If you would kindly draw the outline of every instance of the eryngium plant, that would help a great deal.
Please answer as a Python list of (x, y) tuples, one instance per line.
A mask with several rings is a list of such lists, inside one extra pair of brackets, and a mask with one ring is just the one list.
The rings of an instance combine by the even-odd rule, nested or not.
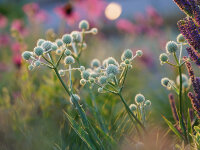
[[(140, 94), (136, 96), (135, 100), (137, 105), (133, 104), (129, 106), (122, 95), (122, 91), (124, 87), (125, 80), (128, 72), (132, 67), (131, 62), (137, 57), (142, 56), (143, 52), (139, 49), (134, 56), (133, 52), (129, 49), (125, 50), (121, 57), (121, 61), (120, 65), (113, 57), (106, 58), (102, 63), (97, 59), (93, 59), (91, 63), (91, 68), (87, 68), (81, 65), (80, 58), (82, 51), (86, 49), (85, 36), (88, 34), (97, 34), (98, 30), (95, 28), (89, 29), (89, 24), (86, 20), (80, 21), (79, 28), (82, 31), (74, 31), (69, 34), (64, 34), (61, 38), (57, 39), (53, 42), (42, 39), (37, 40), (37, 45), (32, 52), (30, 51), (26, 51), (22, 53), (22, 58), (29, 63), (28, 69), (33, 70), (38, 68), (41, 66), (45, 66), (54, 71), (57, 77), (61, 83), (69, 97), (69, 101), (78, 113), (83, 124), (79, 124), (66, 112), (64, 112), (68, 119), (72, 127), (77, 134), (86, 145), (87, 145), (88, 149), (97, 150), (101, 150), (108, 149), (112, 143), (112, 145), (116, 145), (115, 140), (109, 135), (108, 130), (105, 124), (100, 115), (94, 99), (94, 96), (90, 93), (94, 106), (93, 104), (96, 113), (96, 117), (99, 123), (102, 130), (97, 132), (88, 118), (81, 104), (80, 103), (81, 97), (77, 94), (77, 90), (74, 86), (73, 79), (73, 72), (76, 71), (80, 72), (81, 77), (80, 81), (80, 85), (90, 87), (89, 92), (91, 92), (92, 86), (97, 86), (100, 93), (106, 93), (106, 92), (114, 94), (120, 97), (131, 120), (134, 124), (137, 131), (140, 136), (142, 131), (146, 132), (145, 124), (146, 116), (148, 109), (151, 104), (150, 100), (146, 100), (144, 96)], [(67, 82), (63, 79), (67, 77)]]

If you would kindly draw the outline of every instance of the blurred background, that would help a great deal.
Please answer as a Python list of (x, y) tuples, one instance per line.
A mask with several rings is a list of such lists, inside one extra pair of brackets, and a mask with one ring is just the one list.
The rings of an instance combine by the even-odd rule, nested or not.
[[(32, 51), (38, 39), (43, 38), (50, 40), (60, 37), (64, 34), (73, 30), (78, 30), (78, 24), (80, 20), (85, 19), (89, 21), (91, 27), (96, 27), (99, 31), (98, 35), (87, 37), (87, 52), (83, 53), (82, 62), (88, 67), (92, 59), (96, 57), (103, 61), (107, 57), (112, 56), (119, 60), (121, 54), (124, 49), (129, 48), (135, 51), (139, 49), (144, 50), (144, 55), (140, 59), (136, 59), (133, 65), (134, 68), (128, 76), (125, 93), (128, 103), (134, 102), (134, 98), (135, 94), (141, 92), (152, 101), (152, 109), (150, 123), (156, 122), (160, 129), (167, 127), (161, 118), (161, 114), (164, 114), (167, 118), (172, 119), (170, 107), (168, 100), (168, 91), (160, 85), (160, 78), (167, 76), (174, 80), (177, 74), (173, 71), (166, 71), (169, 67), (160, 65), (159, 56), (165, 49), (165, 43), (169, 40), (175, 40), (179, 32), (175, 23), (185, 16), (177, 7), (172, 0), (69, 0), (37, 0), (33, 1), (29, 0), (0, 0), (0, 150), (33, 150), (52, 149), (55, 143), (62, 143), (61, 132), (62, 131), (63, 119), (62, 109), (66, 109), (72, 111), (67, 97), (64, 95), (63, 90), (53, 73), (43, 67), (32, 71), (28, 71), (26, 63), (21, 59), (21, 53), (26, 50)], [(121, 103), (114, 97), (110, 95), (101, 95), (96, 92), (99, 108), (107, 124), (112, 124), (109, 121), (110, 115), (115, 116), (121, 109)], [(81, 90), (80, 94), (87, 99), (87, 91)]]

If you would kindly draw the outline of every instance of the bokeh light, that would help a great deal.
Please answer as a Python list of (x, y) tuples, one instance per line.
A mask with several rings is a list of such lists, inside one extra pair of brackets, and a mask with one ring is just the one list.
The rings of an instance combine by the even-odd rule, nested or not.
[(112, 2), (109, 4), (108, 5), (105, 10), (105, 16), (110, 20), (115, 20), (120, 16), (122, 12), (122, 8), (121, 5), (117, 4), (119, 3)]

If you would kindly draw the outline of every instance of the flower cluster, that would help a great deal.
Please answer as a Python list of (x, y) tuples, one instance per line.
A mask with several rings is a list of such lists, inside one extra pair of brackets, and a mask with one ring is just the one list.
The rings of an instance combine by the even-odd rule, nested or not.
[[(132, 50), (128, 49), (126, 49), (123, 53), (121, 57), (121, 63), (117, 62), (115, 58), (111, 57), (106, 58), (106, 59), (101, 62), (96, 58), (91, 61), (91, 67), (85, 70), (85, 68), (80, 69), (81, 71), (81, 75), (82, 79), (80, 81), (81, 85), (85, 85), (87, 82), (99, 86), (98, 91), (101, 93), (110, 91), (109, 88), (114, 88), (116, 93), (117, 92), (120, 90), (120, 86), (118, 85), (122, 84), (123, 80), (123, 78), (126, 69), (128, 70), (132, 68), (131, 62), (138, 56), (139, 57), (141, 57), (143, 53), (141, 50), (137, 50), (135, 55), (134, 56)], [(116, 90), (114, 86), (118, 86)]]
[(200, 65), (200, 42), (199, 44), (200, 38), (200, 33), (199, 29), (200, 25), (200, 8), (195, 0), (174, 0), (180, 8), (182, 10), (188, 15), (187, 17), (179, 21), (178, 20), (178, 25), (179, 29), (191, 47), (189, 47), (188, 46), (187, 51), (192, 61), (194, 61), (199, 67)]
[(58, 60), (57, 61), (57, 65), (61, 60), (64, 55), (65, 57), (62, 64), (70, 66), (69, 70), (62, 70), (62, 69), (59, 71), (60, 75), (64, 75), (66, 71), (71, 71), (71, 65), (75, 63), (75, 58), (77, 61), (80, 55), (81, 51), (85, 49), (87, 45), (83, 41), (84, 35), (87, 34), (95, 34), (98, 32), (96, 28), (91, 28), (93, 29), (89, 30), (88, 31), (89, 27), (88, 21), (84, 20), (80, 22), (79, 27), (82, 31), (74, 31), (69, 34), (65, 34), (61, 37), (63, 38), (58, 39), (54, 42), (48, 41), (49, 40), (40, 39), (37, 41), (37, 45), (34, 49), (33, 52), (27, 51), (23, 52), (22, 55), (23, 59), (28, 61), (30, 62), (29, 69), (29, 70), (33, 70), (35, 67), (39, 67), (40, 65), (44, 65), (53, 68), (54, 66), (53, 64), (55, 63), (52, 54), (55, 54), (56, 56), (60, 56)]
[(194, 109), (195, 110), (197, 111), (197, 115), (200, 119), (200, 79), (199, 77), (195, 77), (194, 73), (192, 69), (191, 64), (190, 62), (186, 61), (186, 66), (188, 70), (189, 75), (191, 79), (192, 85), (194, 90), (194, 94), (191, 92), (188, 93), (188, 95), (191, 101), (192, 105)]

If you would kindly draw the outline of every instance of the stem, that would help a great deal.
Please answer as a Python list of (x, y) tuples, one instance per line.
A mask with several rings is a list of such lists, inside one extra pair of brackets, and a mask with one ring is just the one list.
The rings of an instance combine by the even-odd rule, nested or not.
[(180, 46), (180, 50), (179, 59), (179, 63), (180, 65), (182, 55), (182, 51), (183, 47), (181, 42)]
[(185, 124), (183, 120), (183, 111), (182, 106), (183, 108), (182, 103), (182, 73), (181, 66), (178, 67), (179, 72), (179, 76), (180, 80), (179, 79), (180, 84), (179, 91), (179, 104), (180, 116), (180, 120), (183, 126), (184, 134), (186, 142), (187, 143), (188, 142), (187, 137)]
[(138, 121), (138, 119), (130, 109), (126, 102), (121, 93), (118, 93), (118, 94), (120, 97), (125, 107), (128, 114), (130, 114), (141, 127), (146, 133), (146, 130), (144, 126), (140, 121), (139, 119)]
[(71, 94), (67, 86), (66, 86), (58, 72), (57, 68), (54, 68), (54, 70), (56, 74), (62, 85), (70, 97)]
[(72, 84), (71, 71), (71, 64), (69, 64), (69, 77), (70, 85), (69, 83), (70, 91), (72, 90)]

